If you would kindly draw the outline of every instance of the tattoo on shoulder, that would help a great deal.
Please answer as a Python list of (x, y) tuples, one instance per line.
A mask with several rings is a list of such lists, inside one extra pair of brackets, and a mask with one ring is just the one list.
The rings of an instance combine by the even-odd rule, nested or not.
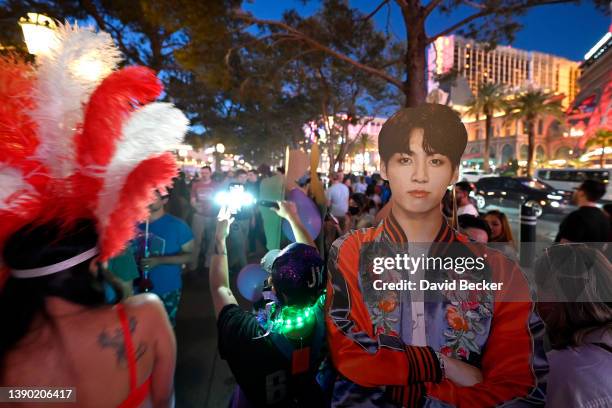
[[(123, 333), (122, 328), (117, 328), (113, 330), (104, 329), (98, 336), (98, 343), (102, 349), (111, 348), (115, 353), (118, 365), (123, 368), (127, 367), (127, 361), (126, 346)], [(140, 342), (136, 348), (135, 353), (135, 357), (137, 361), (144, 355), (147, 349), (146, 343)], [(132, 338), (137, 326), (137, 319), (134, 317), (129, 317), (129, 328)]]

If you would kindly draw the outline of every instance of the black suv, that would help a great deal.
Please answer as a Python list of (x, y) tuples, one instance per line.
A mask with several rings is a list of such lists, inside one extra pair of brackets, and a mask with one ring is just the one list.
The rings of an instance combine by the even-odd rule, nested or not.
[(561, 190), (556, 190), (551, 186), (538, 180), (525, 177), (488, 177), (482, 178), (474, 184), (476, 188), (475, 197), (478, 209), (481, 210), (489, 204), (507, 207), (518, 207), (524, 203), (528, 203), (536, 209), (536, 215), (539, 216), (544, 212), (560, 212), (570, 204), (570, 200), (571, 194)]

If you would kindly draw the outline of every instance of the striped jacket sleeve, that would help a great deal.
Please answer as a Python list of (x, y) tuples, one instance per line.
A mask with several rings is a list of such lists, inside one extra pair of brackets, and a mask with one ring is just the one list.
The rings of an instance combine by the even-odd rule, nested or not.
[(355, 231), (335, 241), (331, 248), (328, 264), (328, 281), (326, 305), (326, 322), (329, 346), (333, 363), (337, 370), (344, 376), (353, 382), (364, 387), (371, 387), (387, 385), (405, 386), (417, 382), (438, 382), (441, 376), (438, 360), (433, 350), (429, 347), (406, 346), (399, 337), (382, 334), (375, 335), (371, 319), (360, 290), (358, 277), (360, 242), (359, 235), (364, 232)]

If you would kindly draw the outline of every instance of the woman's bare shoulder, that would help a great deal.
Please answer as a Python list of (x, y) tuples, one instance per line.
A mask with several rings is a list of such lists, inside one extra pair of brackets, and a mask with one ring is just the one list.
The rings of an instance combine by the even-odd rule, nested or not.
[(144, 316), (150, 319), (158, 319), (165, 318), (166, 313), (162, 302), (157, 295), (148, 293), (132, 296), (122, 301), (123, 304), (127, 312)]

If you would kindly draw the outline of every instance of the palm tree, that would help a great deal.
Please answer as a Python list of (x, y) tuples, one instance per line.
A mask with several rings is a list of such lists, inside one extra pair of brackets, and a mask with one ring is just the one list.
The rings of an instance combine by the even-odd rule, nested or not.
[(352, 144), (350, 148), (350, 154), (353, 155), (359, 153), (361, 153), (363, 159), (362, 166), (362, 171), (365, 171), (365, 165), (366, 167), (365, 158), (365, 154), (367, 150), (375, 148), (375, 139), (373, 136), (366, 133), (360, 133), (355, 139)]
[(524, 120), (528, 136), (527, 177), (533, 177), (533, 169), (535, 145), (535, 128), (537, 118), (541, 116), (550, 115), (561, 118), (563, 114), (560, 98), (552, 98), (552, 94), (546, 93), (541, 90), (529, 89), (517, 95), (513, 99), (508, 102), (506, 109), (506, 120)]
[(484, 115), (486, 128), (485, 135), (485, 143), (483, 155), (483, 168), (487, 173), (489, 170), (489, 158), (490, 142), (493, 135), (492, 122), (494, 112), (505, 109), (505, 101), (506, 95), (502, 85), (493, 83), (484, 83), (479, 86), (477, 96), (473, 98), (468, 104), (468, 114), (475, 116), (477, 124), (482, 114)]
[(612, 130), (606, 129), (600, 129), (595, 132), (595, 137), (589, 140), (586, 144), (585, 148), (594, 147), (601, 147), (600, 164), (600, 168), (605, 168), (605, 148), (612, 145)]

